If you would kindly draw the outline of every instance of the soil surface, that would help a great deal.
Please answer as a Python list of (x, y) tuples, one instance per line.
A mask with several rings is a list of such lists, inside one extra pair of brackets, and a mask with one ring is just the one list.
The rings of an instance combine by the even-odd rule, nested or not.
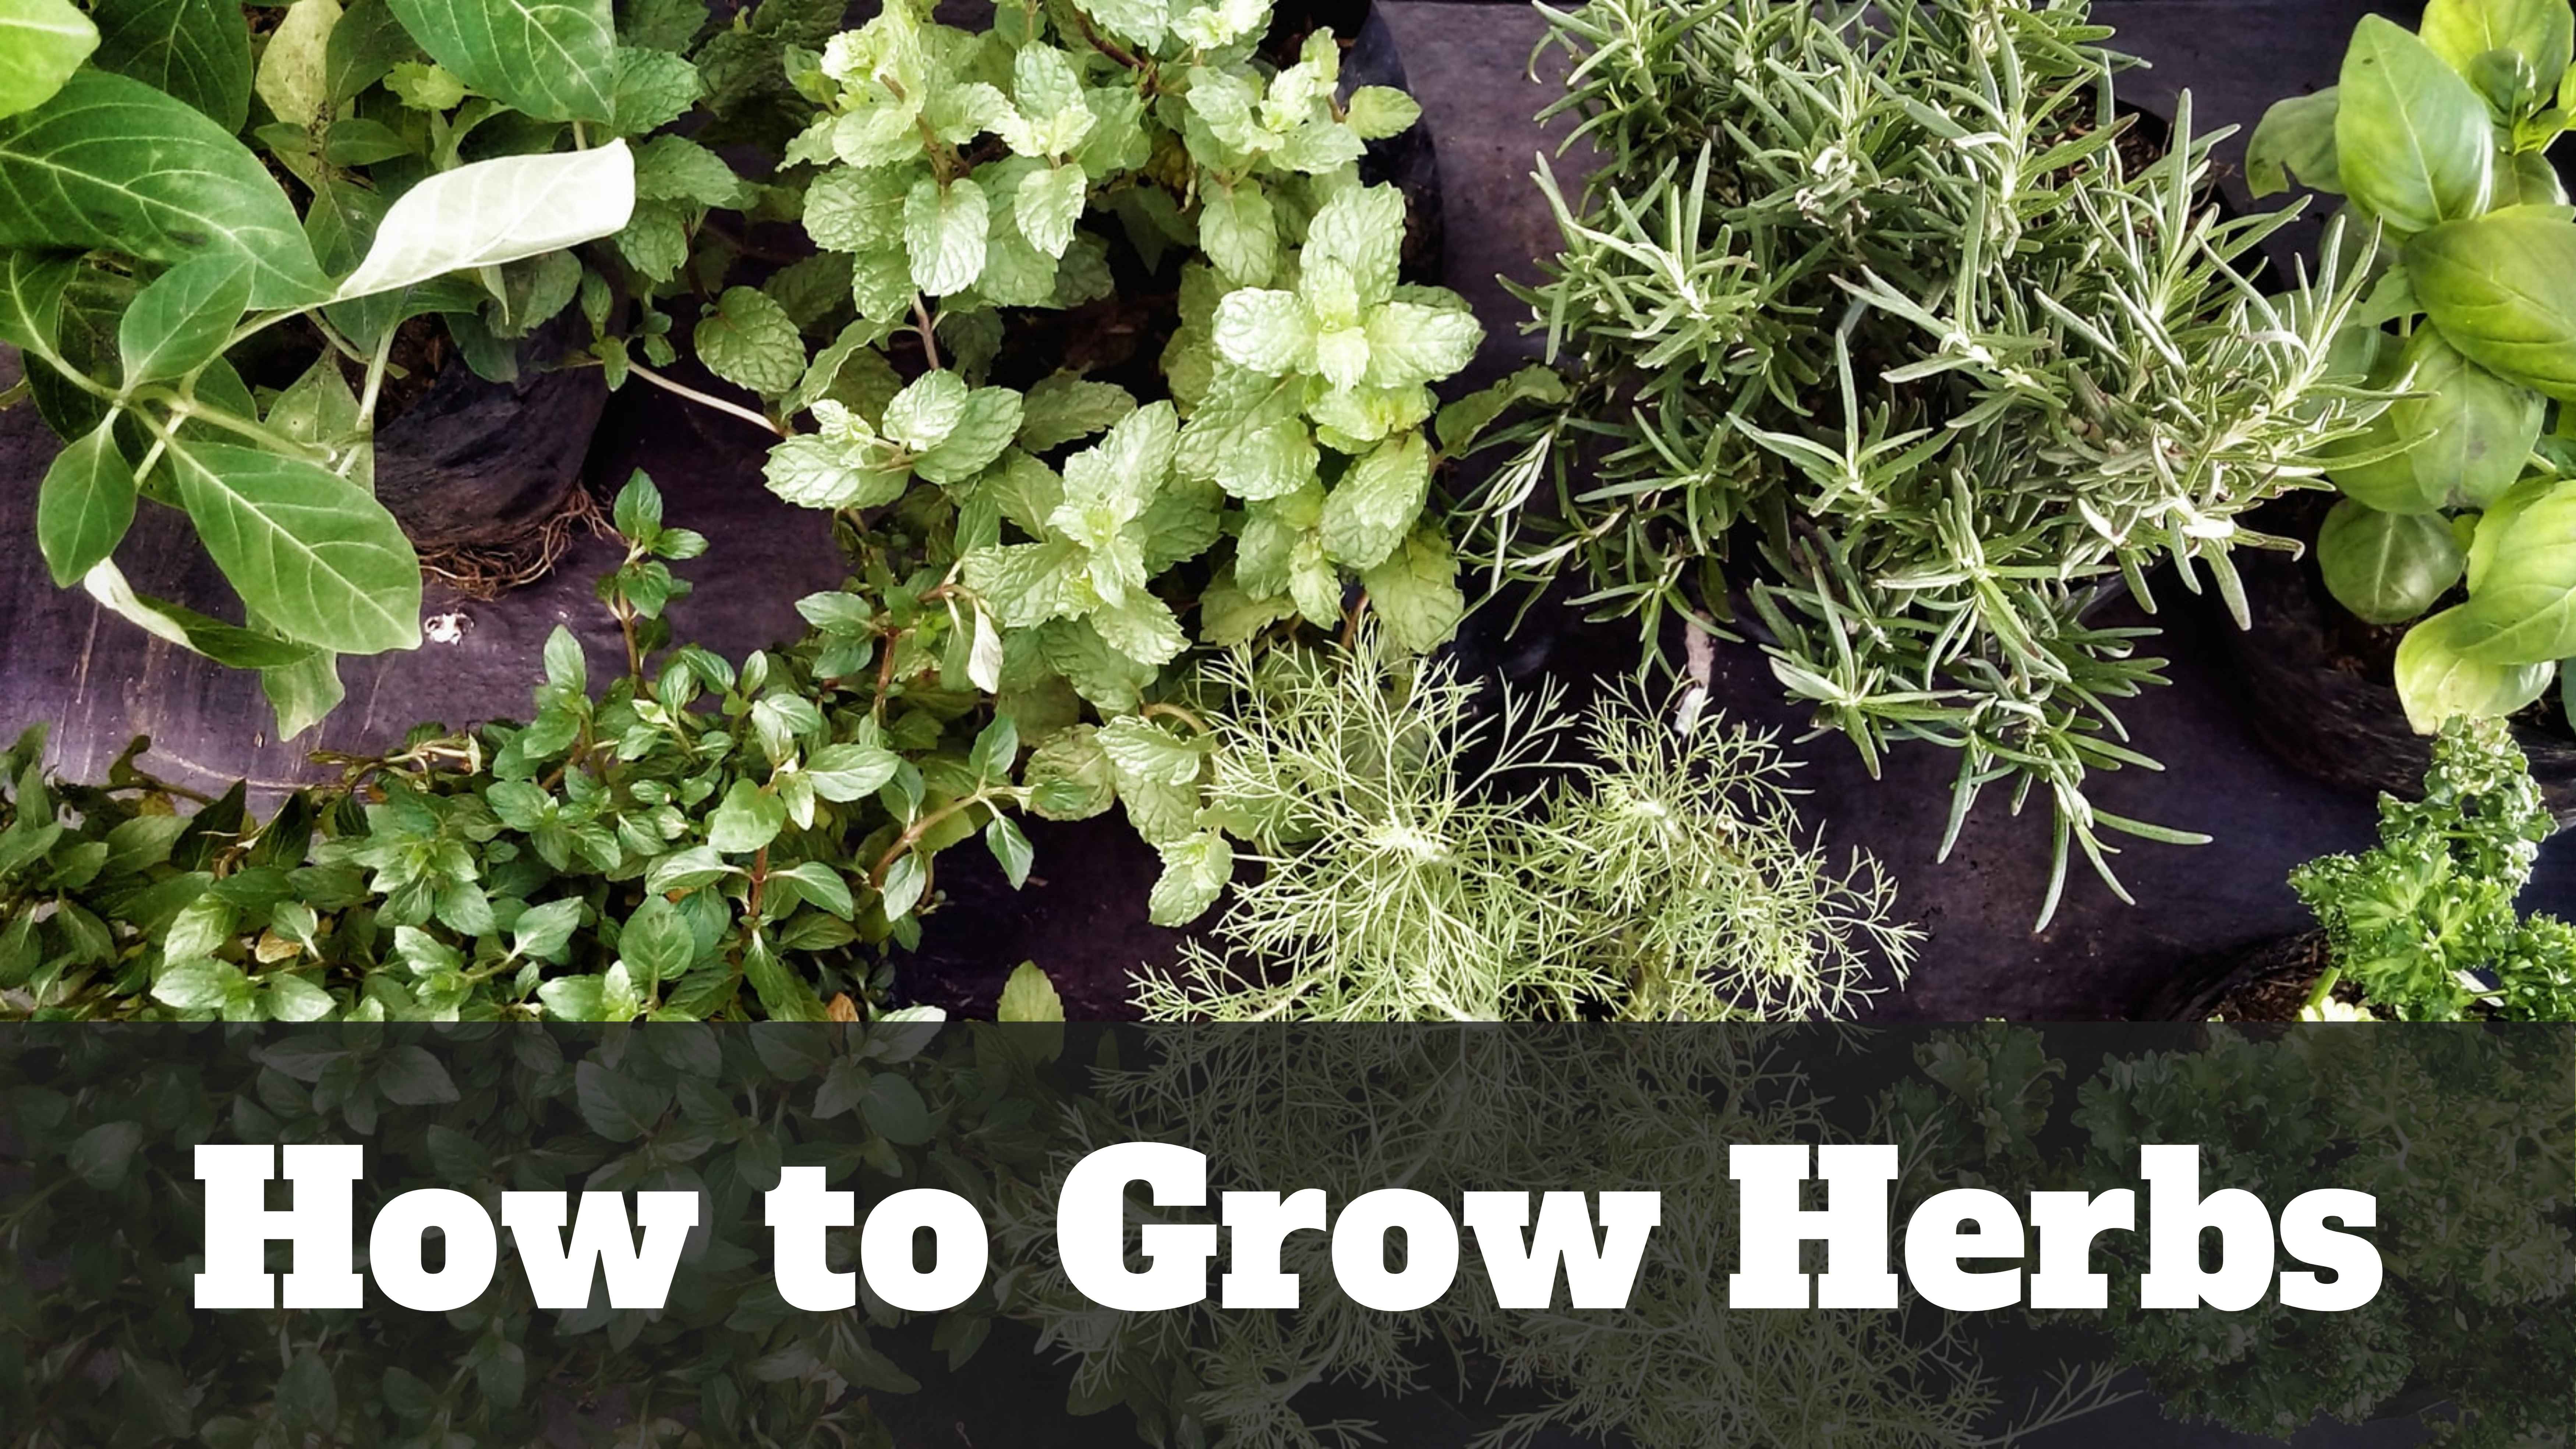
[[(2122, 710), (2134, 746), (2167, 767), (2097, 776), (2102, 808), (2217, 837), (2197, 849), (2132, 842), (2114, 862), (2138, 906), (2131, 907), (2076, 866), (2054, 925), (2032, 934), (2048, 873), (2050, 823), (2037, 807), (2015, 819), (1990, 791), (1946, 862), (1936, 861), (1956, 757), (1929, 746), (1899, 746), (1875, 781), (1838, 735), (1796, 743), (1809, 809), (1831, 847), (1875, 852), (1901, 881), (1900, 909), (1930, 932), (1906, 990), (1880, 998), (1881, 1019), (2116, 1019), (2136, 1010), (2183, 965), (2304, 932), (2312, 923), (2285, 883), (2292, 866), (2322, 853), (2366, 848), (2374, 837), (2373, 799), (2317, 783), (2265, 752), (2231, 677), (2217, 609), (2166, 585), (2161, 625), (2170, 681)], [(245, 775), (274, 787), (296, 782), (307, 750), (384, 748), (423, 714), (456, 724), (525, 714), (544, 638), (560, 622), (583, 638), (598, 678), (621, 663), (615, 632), (590, 592), (615, 559), (607, 544), (584, 539), (550, 580), (488, 604), (432, 593), (436, 642), (413, 653), (343, 661), (350, 701), (312, 739), (271, 741), (256, 680), (172, 651), (51, 585), (32, 547), (0, 565), (0, 731), (50, 721), (59, 769), (95, 777), (135, 733), (154, 736), (154, 767), (188, 784)], [(1446, 216), (1444, 279), (1477, 307), (1490, 341), (1460, 388), (1478, 386), (1540, 353), (1497, 274), (1531, 282), (1557, 234), (1528, 176), (1541, 159), (1571, 184), (1587, 160), (1526, 119), (1548, 101), (1561, 56), (1526, 74), (1542, 22), (1525, 6), (1392, 1), (1383, 7), (1438, 150)], [(1028, 958), (1050, 971), (1074, 1016), (1122, 1015), (1129, 971), (1171, 959), (1179, 937), (1142, 919), (1157, 862), (1114, 818), (1072, 825), (1033, 824), (1034, 879), (1014, 894), (979, 850), (942, 857), (946, 900), (899, 979), (913, 999), (987, 1015), (1010, 968)], [(665, 491), (671, 522), (707, 532), (715, 546), (684, 569), (698, 587), (671, 609), (676, 633), (736, 657), (794, 634), (796, 597), (839, 584), (843, 571), (821, 515), (778, 504), (759, 482), (763, 436), (741, 424), (631, 388), (613, 400), (586, 472), (605, 491), (642, 465)], [(2097, 14), (2123, 32), (2113, 43), (2155, 63), (2128, 78), (2128, 98), (2165, 116), (2181, 83), (2194, 89), (2194, 129), (2253, 124), (2272, 96), (2330, 83), (2359, 7), (2353, 0), (2100, 0)], [(1543, 606), (1515, 636), (1502, 608), (1472, 618), (1459, 654), (1466, 667), (1526, 680), (1543, 670), (1581, 681), (1632, 670), (1639, 642), (1628, 624), (1593, 627)], [(119, 557), (141, 589), (221, 608), (225, 591), (179, 520), (150, 509)], [(27, 538), (37, 483), (57, 446), (28, 408), (0, 414), (0, 533)], [(1801, 738), (1810, 721), (1786, 703), (1758, 648), (1718, 645), (1714, 701), (1733, 717)], [(2576, 914), (2576, 845), (2549, 847), (2526, 906)], [(0, 353), (0, 387), (15, 379), (15, 359)], [(2242, 131), (2221, 153), (2241, 156)]]

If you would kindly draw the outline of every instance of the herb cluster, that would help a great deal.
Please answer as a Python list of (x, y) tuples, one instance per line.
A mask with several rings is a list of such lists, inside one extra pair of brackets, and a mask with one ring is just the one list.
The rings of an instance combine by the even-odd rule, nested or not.
[[(2566, 302), (2565, 276), (2576, 263), (2576, 224), (2547, 149), (2566, 129), (2576, 86), (2576, 14), (2564, 0), (2432, 0), (2418, 34), (2375, 15), (2356, 28), (2337, 87), (2274, 105), (2253, 137), (2248, 166), (2258, 190), (2280, 189), (2291, 180), (2344, 196), (2344, 211), (2384, 239), (2370, 302), (2336, 344), (2375, 383), (2407, 394), (2329, 458), (2330, 476), (2344, 496), (2321, 525), (2316, 559), (2330, 593), (2365, 622), (2414, 624), (2397, 650), (2394, 683), (2413, 727), (2429, 735), (2453, 714), (2511, 715), (2540, 697), (2576, 646), (2567, 600), (2576, 592), (2576, 555), (2561, 521), (2576, 504), (2576, 422), (2564, 404), (2576, 397), (2576, 309)], [(2465, 583), (2466, 600), (2436, 609)]]
[(2515, 904), (2555, 823), (2502, 720), (2454, 718), (2438, 737), (2420, 801), (2381, 796), (2379, 844), (2362, 854), (2328, 856), (2299, 867), (2291, 881), (2327, 934), (2330, 963), (2310, 999), (2321, 1006), (2341, 980), (2360, 987), (2366, 1010), (2400, 1020), (2455, 1021), (2473, 1017), (2533, 1021), (2576, 1021), (2576, 929), (2550, 915), (2519, 915)]
[(41, 1019), (408, 1020), (852, 1019), (887, 995), (892, 975), (873, 948), (918, 942), (919, 916), (936, 906), (935, 854), (978, 835), (1015, 887), (1026, 879), (1034, 852), (1008, 812), (1081, 810), (1084, 790), (1036, 759), (1018, 782), (1019, 736), (1008, 716), (984, 722), (979, 694), (940, 689), (913, 636), (934, 612), (877, 578), (869, 594), (829, 591), (800, 602), (815, 627), (796, 647), (731, 663), (693, 645), (667, 649), (662, 604), (686, 586), (667, 567), (704, 549), (701, 536), (663, 524), (659, 496), (639, 475), (615, 505), (629, 558), (599, 589), (626, 634), (630, 671), (594, 693), (579, 642), (560, 628), (550, 639), (530, 721), (455, 734), (429, 724), (382, 758), (345, 760), (341, 783), (291, 794), (265, 821), (250, 817), (242, 785), (183, 816), (186, 793), (135, 768), (140, 739), (99, 787), (48, 784), (37, 730), (0, 759), (10, 784), (0, 795), (0, 1014)]
[(1893, 742), (1917, 739), (1959, 752), (1952, 830), (1989, 785), (2046, 799), (2057, 820), (2050, 916), (2073, 849), (2113, 884), (2105, 835), (2200, 839), (2100, 811), (2085, 794), (2092, 770), (2154, 764), (2125, 744), (2114, 702), (2161, 678), (2139, 646), (2153, 631), (2099, 620), (2121, 594), (2152, 611), (2149, 571), (2168, 563), (2194, 592), (2208, 579), (2243, 619), (2231, 548), (2286, 545), (2243, 528), (2243, 511), (2316, 472), (2318, 450), (2362, 426), (2377, 406), (2329, 350), (2358, 307), (2366, 274), (2339, 261), (2285, 296), (2257, 290), (2258, 245), (2284, 217), (2222, 220), (2206, 193), (2211, 136), (2193, 134), (2188, 106), (2155, 154), (2113, 99), (2114, 57), (2082, 5), (1916, 0), (1870, 7), (1601, 0), (1549, 20), (1575, 70), (1560, 112), (1605, 161), (1575, 195), (1539, 175), (1565, 241), (1531, 299), (1552, 353), (1580, 372), (1571, 404), (1528, 426), (1480, 506), (1495, 569), (1514, 579), (1585, 575), (1593, 609), (1723, 634), (1732, 624), (1760, 638), (1782, 685), (1875, 765)]
[[(1479, 712), (1476, 688), (1445, 663), (1391, 661), (1366, 638), (1351, 652), (1234, 657), (1208, 671), (1219, 693), (1208, 733), (1191, 740), (1148, 724), (1184, 783), (1205, 789), (1196, 833), (1166, 846), (1155, 915), (1172, 923), (1198, 917), (1233, 883), (1210, 944), (1190, 943), (1178, 964), (1143, 977), (1138, 998), (1149, 1018), (1201, 1020), (1716, 1020), (1849, 1015), (1875, 990), (1874, 971), (1900, 979), (1919, 933), (1891, 919), (1895, 886), (1864, 853), (1839, 868), (1797, 815), (1787, 762), (1768, 738), (1705, 716), (1672, 725), (1641, 697), (1614, 694), (1578, 716), (1552, 691)], [(1235, 881), (1236, 841), (1258, 876)]]

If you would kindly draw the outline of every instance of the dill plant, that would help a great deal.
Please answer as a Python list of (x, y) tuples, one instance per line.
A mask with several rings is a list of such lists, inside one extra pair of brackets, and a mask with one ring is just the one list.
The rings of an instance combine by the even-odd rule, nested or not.
[(1348, 651), (1229, 658), (1210, 667), (1227, 704), (1215, 714), (1204, 820), (1242, 843), (1259, 876), (1237, 885), (1208, 945), (1193, 943), (1175, 967), (1142, 976), (1137, 997), (1149, 1019), (1280, 1020), (1729, 1019), (1851, 1014), (1882, 960), (1901, 977), (1917, 933), (1890, 920), (1895, 887), (1866, 854), (1840, 868), (1798, 820), (1788, 761), (1769, 737), (1710, 717), (1668, 726), (1641, 694), (1615, 692), (1578, 714), (1555, 685), (1479, 710), (1479, 688), (1442, 661), (1394, 661), (1364, 636)]
[(2145, 629), (2095, 622), (2098, 608), (2124, 592), (2152, 612), (2149, 571), (2169, 563), (2187, 589), (2212, 585), (2244, 622), (2231, 548), (2295, 546), (2245, 529), (2244, 510), (2317, 474), (2319, 448), (2356, 433), (2383, 404), (2328, 354), (2358, 304), (2366, 272), (2338, 249), (2313, 281), (2273, 297), (2257, 289), (2258, 245), (2289, 213), (2223, 221), (2205, 194), (2213, 135), (2194, 135), (2187, 98), (2162, 155), (2142, 161), (2112, 95), (2116, 57), (2083, 5), (2004, 0), (1897, 0), (1877, 6), (1601, 0), (1547, 18), (1574, 71), (1554, 105), (1605, 161), (1576, 191), (1536, 174), (1565, 240), (1530, 299), (1553, 360), (1576, 373), (1569, 401), (1505, 434), (1518, 445), (1472, 508), (1496, 580), (1589, 579), (1580, 602), (1600, 617), (1637, 616), (1650, 643), (1673, 615), (1710, 634), (1756, 633), (1783, 688), (1852, 741), (1872, 771), (1894, 742), (1924, 740), (1959, 752), (1949, 839), (1988, 785), (2050, 802), (2057, 827), (2044, 926), (2077, 849), (2117, 893), (2106, 834), (2194, 844), (2204, 838), (2103, 812), (2085, 794), (2092, 770), (2157, 764), (2128, 745), (2113, 704), (2162, 679)]

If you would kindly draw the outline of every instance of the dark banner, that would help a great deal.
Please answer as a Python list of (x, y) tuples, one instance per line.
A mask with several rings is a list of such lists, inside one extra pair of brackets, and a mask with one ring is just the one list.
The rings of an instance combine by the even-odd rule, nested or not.
[(907, 1023), (871, 1026), (25, 1026), (0, 1035), (0, 1424), (14, 1445), (465, 1446), (1612, 1445), (1964, 1449), (1997, 1445), (2399, 1445), (2564, 1446), (2575, 1418), (2576, 1030), (2361, 1026), (1856, 1029), (1723, 1027), (1175, 1028)]

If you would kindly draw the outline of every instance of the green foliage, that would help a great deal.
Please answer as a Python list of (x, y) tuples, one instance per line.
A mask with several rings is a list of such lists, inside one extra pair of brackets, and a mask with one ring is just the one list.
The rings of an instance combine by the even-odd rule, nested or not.
[(2372, 1194), (2379, 1206), (2371, 1238), (2386, 1268), (2381, 1291), (2355, 1311), (2322, 1315), (2285, 1307), (2270, 1295), (2246, 1311), (2141, 1309), (2136, 1284), (2147, 1258), (2145, 1234), (2107, 1233), (2094, 1242), (2095, 1265), (2112, 1283), (2107, 1311), (2037, 1315), (2049, 1332), (2109, 1333), (2114, 1360), (2142, 1369), (2171, 1417), (2210, 1421), (2278, 1441), (2309, 1431), (2321, 1416), (2351, 1425), (2415, 1411), (2436, 1442), (2468, 1449), (2526, 1449), (2563, 1443), (2576, 1351), (2568, 1246), (2571, 1038), (2565, 1033), (2374, 1030), (2311, 1025), (2274, 1038), (2217, 1026), (2192, 1050), (2114, 1054), (2066, 1100), (2066, 1067), (2037, 1032), (2001, 1026), (1962, 1033), (1916, 1051), (1924, 1079), (1890, 1091), (1878, 1140), (1909, 1140), (1909, 1195), (1965, 1180), (2015, 1196), (2028, 1189), (2093, 1191), (2137, 1172), (2139, 1143), (2199, 1144), (2205, 1185), (2244, 1189), (2275, 1204), (2324, 1182)]
[(1851, 1015), (1881, 967), (1900, 979), (1918, 933), (1888, 920), (1895, 887), (1865, 855), (1839, 870), (1799, 820), (1787, 782), (1791, 767), (1767, 737), (1698, 717), (1675, 728), (1639, 699), (1616, 695), (1577, 719), (1551, 694), (1506, 700), (1480, 720), (1475, 690), (1444, 663), (1393, 664), (1366, 641), (1353, 654), (1279, 654), (1258, 665), (1238, 656), (1212, 672), (1225, 697), (1207, 735), (1182, 736), (1153, 720), (1121, 721), (1112, 761), (1174, 793), (1151, 818), (1128, 805), (1165, 861), (1155, 918), (1174, 924), (1202, 913), (1232, 880), (1236, 840), (1260, 877), (1240, 886), (1214, 928), (1217, 950), (1193, 942), (1177, 965), (1144, 978), (1138, 996), (1149, 1018), (1293, 1020), (1705, 1020)]
[(849, 591), (814, 595), (799, 606), (816, 627), (794, 648), (730, 663), (694, 646), (668, 650), (663, 604), (687, 589), (668, 566), (704, 551), (700, 535), (663, 524), (660, 497), (639, 474), (613, 510), (628, 555), (599, 591), (624, 636), (629, 672), (594, 692), (581, 643), (562, 628), (548, 641), (531, 719), (456, 735), (427, 724), (385, 757), (345, 760), (341, 783), (290, 794), (264, 822), (249, 816), (245, 786), (180, 815), (184, 794), (137, 769), (139, 739), (99, 788), (47, 782), (37, 730), (0, 760), (0, 1015), (35, 1019), (427, 1020), (820, 1018), (886, 994), (883, 943), (915, 944), (921, 916), (937, 908), (933, 856), (978, 833), (1016, 885), (1027, 876), (1030, 846), (1007, 815), (1037, 792), (1011, 779), (1021, 750), (1012, 719), (983, 720), (979, 695), (940, 688), (923, 621), (946, 616), (880, 575), (876, 607)]
[[(438, 316), (470, 365), (502, 380), (515, 373), (517, 341), (580, 299), (603, 363), (627, 355), (611, 304), (622, 287), (644, 310), (626, 329), (657, 362), (672, 358), (649, 273), (621, 241), (642, 221), (694, 225), (711, 205), (747, 205), (750, 191), (711, 152), (676, 136), (627, 145), (690, 108), (701, 82), (683, 47), (704, 22), (664, 5), (650, 44), (620, 43), (605, 0), (533, 8), (497, 0), (296, 0), (268, 31), (254, 62), (242, 7), (208, 0), (102, 0), (92, 17), (30, 1), (0, 19), (54, 38), (13, 40), (0, 75), (0, 184), (27, 201), (0, 223), (0, 335), (28, 355), (35, 405), (68, 445), (42, 487), (36, 541), (53, 576), (164, 640), (264, 674), (283, 736), (302, 732), (339, 699), (335, 656), (416, 646), (420, 580), (413, 550), (372, 492), (374, 412), (402, 322)], [(133, 591), (113, 558), (142, 500), (184, 509), (241, 604), (238, 627)], [(243, 375), (293, 376), (284, 389), (246, 387)]]
[(2433, 614), (2407, 633), (2394, 678), (2411, 724), (2429, 735), (2453, 714), (2510, 715), (2538, 699), (2576, 644), (2576, 557), (2561, 521), (2576, 501), (2568, 401), (2576, 396), (2576, 310), (2565, 304), (2563, 278), (2576, 261), (2576, 230), (2546, 151), (2568, 122), (2559, 88), (2576, 19), (2566, 0), (2449, 0), (2427, 7), (2421, 39), (2382, 17), (2367, 17), (2355, 34), (2339, 88), (2277, 104), (2256, 132), (2247, 164), (2260, 193), (2292, 182), (2347, 195), (2346, 210), (2390, 239), (2370, 304), (2335, 345), (2378, 385), (2407, 393), (2329, 459), (2329, 475), (2347, 497), (2318, 541), (2318, 559), (2333, 597), (2371, 623), (2403, 623), (2442, 603), (2462, 576), (2460, 539), (2467, 538), (2467, 600)]
[[(1318, 30), (1284, 67), (1256, 58), (1271, 22), (1267, 4), (1002, 6), (980, 35), (941, 25), (910, 0), (827, 42), (797, 83), (810, 117), (784, 149), (805, 228), (848, 294), (802, 314), (736, 287), (698, 321), (699, 353), (724, 379), (757, 394), (782, 433), (765, 470), (772, 491), (872, 530), (890, 505), (940, 520), (921, 544), (961, 561), (949, 583), (973, 627), (972, 680), (1009, 698), (1076, 698), (1108, 716), (1133, 712), (1192, 644), (1191, 605), (1201, 643), (1238, 644), (1287, 620), (1341, 628), (1356, 579), (1400, 642), (1419, 651), (1446, 640), (1464, 607), (1446, 541), (1418, 526), (1440, 456), (1422, 430), (1436, 407), (1428, 386), (1467, 365), (1482, 331), (1456, 295), (1399, 281), (1406, 208), (1398, 190), (1359, 181), (1363, 145), (1409, 126), (1418, 109), (1392, 90), (1341, 87), (1339, 45)], [(1086, 377), (1051, 338), (1061, 313), (1142, 335), (1146, 352), (1111, 379)]]
[(2576, 931), (2549, 915), (2520, 916), (2514, 906), (2555, 823), (2503, 721), (2454, 717), (2439, 734), (2420, 802), (2382, 795), (2380, 844), (2359, 855), (2336, 855), (2309, 862), (2292, 874), (2292, 883), (2327, 932), (2331, 964), (2311, 999), (2322, 1003), (2340, 980), (2357, 984), (2370, 1011), (2401, 1020), (2459, 1020), (2470, 1016), (2532, 1021), (2576, 1021)]
[(2044, 925), (2076, 847), (2109, 882), (2107, 834), (2197, 839), (2098, 811), (2085, 793), (2092, 770), (2153, 764), (2124, 745), (2113, 702), (2161, 679), (2137, 629), (2088, 622), (2119, 592), (2152, 609), (2147, 571), (2168, 562), (2195, 591), (2204, 567), (2241, 618), (2232, 547), (2280, 545), (2242, 529), (2238, 515), (2313, 471), (2316, 450), (2357, 427), (2377, 405), (2327, 353), (2366, 278), (2338, 261), (2311, 288), (2265, 297), (2250, 283), (2259, 244), (2285, 217), (2219, 221), (2205, 194), (2210, 146), (2184, 107), (2162, 156), (2141, 162), (2110, 83), (2118, 65), (2082, 6), (1936, 0), (1864, 7), (1600, 0), (1549, 21), (1574, 63), (1572, 88), (1548, 113), (1572, 115), (1605, 162), (1576, 196), (1538, 175), (1566, 243), (1531, 298), (1553, 355), (1581, 369), (1571, 403), (1514, 431), (1518, 447), (1480, 504), (1496, 569), (1514, 579), (1588, 573), (1598, 614), (1637, 614), (1650, 641), (1668, 614), (1716, 634), (1746, 612), (1785, 689), (1852, 740), (1872, 769), (1894, 741), (1920, 739), (1960, 751), (1952, 829), (1990, 783), (2045, 795), (2057, 818), (2056, 854)]

